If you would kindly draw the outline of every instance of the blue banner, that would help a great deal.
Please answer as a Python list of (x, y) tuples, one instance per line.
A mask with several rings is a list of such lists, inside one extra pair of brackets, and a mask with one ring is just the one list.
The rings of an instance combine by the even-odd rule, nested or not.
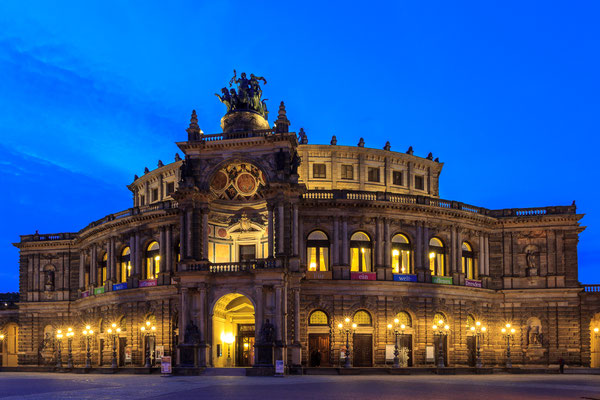
[(417, 277), (416, 275), (406, 274), (393, 274), (393, 279), (394, 281), (411, 282), (417, 282)]
[(125, 281), (124, 283), (114, 284), (113, 284), (112, 289), (113, 291), (124, 290), (122, 289), (127, 289), (127, 284)]

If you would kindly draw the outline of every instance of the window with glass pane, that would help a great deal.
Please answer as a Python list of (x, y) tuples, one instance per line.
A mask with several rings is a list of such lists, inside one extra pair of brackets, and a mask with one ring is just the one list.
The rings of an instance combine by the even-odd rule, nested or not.
[(106, 283), (107, 273), (107, 253), (105, 253), (99, 266), (98, 281), (98, 285), (101, 286), (105, 284)]
[(326, 313), (322, 311), (318, 310), (311, 313), (309, 319), (309, 325), (328, 325), (328, 318)]
[(329, 268), (329, 240), (326, 234), (321, 231), (312, 231), (307, 238), (307, 263), (309, 271), (327, 271)]
[(392, 249), (391, 253), (392, 259), (392, 267), (393, 273), (400, 274), (411, 274), (412, 272), (410, 258), (411, 260), (411, 248), (410, 243), (408, 239), (405, 235), (401, 234), (396, 234), (392, 239)]
[(473, 253), (472, 248), (469, 243), (463, 241), (462, 246), (462, 271), (467, 279), (475, 279), (474, 257)]
[(440, 325), (445, 324), (447, 323), (446, 318), (443, 313), (436, 313), (434, 316), (433, 323), (436, 325)]
[(324, 164), (313, 164), (313, 178), (326, 178), (326, 165)]
[(434, 237), (430, 240), (429, 245), (429, 257), (431, 274), (435, 276), (445, 276), (444, 253), (444, 248), (443, 244), (440, 239)]
[(407, 312), (402, 311), (396, 315), (396, 319), (398, 319), (400, 325), (404, 325), (407, 327), (411, 327), (412, 325), (412, 320), (410, 316)]
[(350, 180), (354, 179), (353, 176), (353, 165), (342, 165), (341, 168), (341, 179)]
[(403, 178), (402, 171), (393, 171), (393, 184), (399, 186), (403, 186)]
[(368, 174), (368, 181), (371, 182), (379, 182), (380, 180), (380, 172), (379, 168), (371, 167), (369, 167), (367, 172)]
[(371, 272), (372, 268), (372, 259), (371, 242), (369, 236), (363, 232), (357, 232), (352, 235), (350, 242), (350, 257), (351, 271), (360, 272)]
[(147, 249), (146, 254), (146, 279), (153, 279), (157, 278), (159, 272), (160, 266), (159, 244), (155, 241), (150, 243)]
[(469, 314), (467, 317), (467, 325), (466, 323), (467, 329), (470, 329), (471, 326), (475, 326), (475, 318), (471, 315)]
[(353, 319), (353, 323), (355, 323), (360, 326), (371, 326), (371, 317), (369, 313), (365, 311), (361, 310), (356, 312)]
[(120, 258), (120, 282), (126, 282), (128, 277), (131, 275), (131, 264), (130, 257), (131, 259), (130, 251), (130, 247), (126, 247), (122, 250)]

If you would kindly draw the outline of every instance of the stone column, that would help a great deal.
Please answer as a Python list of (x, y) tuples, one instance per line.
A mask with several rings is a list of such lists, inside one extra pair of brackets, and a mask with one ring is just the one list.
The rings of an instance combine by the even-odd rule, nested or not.
[(425, 275), (425, 282), (431, 282), (431, 271), (429, 265), (429, 227), (423, 223), (422, 235), (423, 235), (422, 243), (423, 247), (422, 256), (423, 259), (422, 264), (424, 269)]
[(415, 247), (415, 252), (414, 256), (415, 262), (415, 272), (418, 276), (418, 282), (425, 282), (423, 260), (423, 256), (424, 248), (423, 239), (422, 226), (421, 222), (416, 222)]
[(298, 288), (293, 289), (294, 297), (294, 335), (292, 351), (292, 365), (297, 366), (301, 366), (301, 354), (300, 331), (300, 292)]
[(339, 265), (340, 246), (339, 245), (339, 217), (335, 215), (333, 222), (333, 241), (331, 251), (332, 261), (332, 265), (336, 266)]
[(173, 253), (173, 245), (172, 228), (171, 224), (166, 227), (166, 250), (165, 271), (170, 274), (173, 270), (173, 264), (174, 260)]
[[(255, 286), (255, 343), (259, 343), (260, 339), (259, 335), (264, 321), (263, 298), (263, 289), (262, 285)], [(258, 349), (255, 344), (255, 349), (254, 364), (259, 364), (259, 353)]]
[(180, 344), (184, 343), (184, 336), (185, 330), (189, 322), (189, 312), (188, 295), (189, 289), (185, 287), (182, 287), (180, 293), (180, 302), (181, 308), (179, 316), (179, 334), (178, 339)]
[(454, 249), (455, 268), (456, 268), (455, 272), (455, 276), (457, 276), (453, 278), (453, 283), (456, 285), (464, 285), (464, 282), (466, 274), (462, 272), (462, 234), (460, 229), (457, 229), (456, 234), (456, 246)]
[(283, 202), (278, 204), (277, 226), (278, 227), (276, 239), (277, 243), (277, 254), (283, 254), (285, 250), (284, 245), (284, 239), (285, 241), (284, 234), (285, 230), (284, 219), (284, 206)]
[(271, 258), (275, 255), (273, 253), (274, 245), (274, 222), (273, 207), (272, 205), (268, 205), (268, 257)]
[(80, 250), (79, 271), (79, 288), (83, 291), (85, 291), (85, 254), (84, 250)]
[(208, 248), (209, 243), (208, 240), (208, 235), (209, 229), (208, 222), (209, 212), (208, 208), (202, 208), (202, 232), (201, 236), (202, 238), (201, 259), (208, 262), (208, 255), (209, 257)]
[(456, 256), (457, 240), (457, 236), (456, 227), (453, 226), (451, 229), (451, 240), (448, 249), (449, 269), (449, 276), (453, 276), (454, 272), (458, 272), (456, 265)]
[(275, 331), (276, 335), (276, 341), (281, 343), (282, 339), (282, 333), (283, 329), (282, 322), (282, 286), (275, 286), (275, 323), (276, 327)]
[(193, 222), (193, 209), (188, 209), (186, 212), (186, 221), (185, 228), (186, 236), (185, 234), (186, 240), (185, 247), (186, 251), (185, 258), (193, 258), (194, 254), (193, 249), (193, 228), (192, 230)]
[(98, 267), (97, 256), (97, 249), (96, 245), (92, 245), (91, 250), (90, 271), (90, 283), (92, 286), (96, 286), (98, 282), (97, 279), (97, 271)]
[(349, 264), (349, 245), (348, 230), (347, 221), (345, 217), (342, 222), (342, 259), (343, 265), (348, 266)]
[(293, 249), (292, 253), (294, 256), (298, 256), (299, 252), (299, 237), (298, 214), (298, 206), (297, 204), (293, 204), (293, 224), (292, 235), (293, 235), (292, 239)]
[(383, 245), (384, 249), (383, 256), (384, 257), (383, 264), (386, 270), (385, 277), (386, 280), (393, 280), (393, 273), (391, 263), (391, 240), (389, 228), (390, 228), (390, 223), (389, 218), (385, 218), (383, 226)]
[(160, 255), (159, 264), (159, 272), (157, 278), (157, 284), (162, 285), (169, 284), (168, 275), (165, 271), (166, 270), (165, 266), (167, 262), (166, 251), (166, 240), (165, 227), (159, 227), (159, 257)]
[(135, 232), (135, 251), (134, 256), (135, 260), (134, 267), (134, 276), (137, 280), (141, 279), (142, 275), (142, 251), (140, 241), (140, 234), (139, 232)]
[(180, 211), (180, 232), (179, 243), (180, 247), (179, 248), (181, 261), (187, 258), (187, 233), (186, 218), (186, 214), (184, 211)]
[(380, 267), (381, 266), (383, 261), (382, 258), (382, 239), (383, 241), (382, 234), (382, 226), (381, 219), (376, 217), (375, 243), (374, 249), (376, 254), (375, 258), (376, 266), (376, 267)]
[(207, 325), (208, 318), (207, 307), (207, 295), (205, 286), (198, 287), (198, 301), (197, 320), (200, 336), (200, 341), (198, 361), (200, 368), (208, 365), (210, 359), (209, 352), (211, 348), (209, 343), (207, 343)]
[(488, 238), (489, 238), (488, 234), (485, 234), (484, 241), (484, 246), (485, 254), (484, 258), (485, 264), (485, 275), (488, 276), (490, 275), (489, 262), (489, 242)]
[(478, 263), (478, 274), (479, 274), (478, 278), (481, 279), (482, 276), (485, 275), (485, 262), (484, 235), (482, 231), (479, 236), (479, 242)]

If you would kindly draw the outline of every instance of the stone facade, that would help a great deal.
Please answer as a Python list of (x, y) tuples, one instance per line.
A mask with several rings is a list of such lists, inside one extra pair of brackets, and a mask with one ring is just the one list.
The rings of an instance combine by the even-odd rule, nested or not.
[[(439, 198), (439, 179), (443, 164), (432, 158), (391, 151), (388, 144), (383, 150), (345, 146), (308, 144), (307, 135), (288, 132), (289, 122), (282, 102), (273, 129), (259, 113), (228, 111), (224, 133), (208, 135), (201, 132), (194, 112), (186, 140), (177, 144), (185, 156), (144, 174), (128, 186), (133, 195), (133, 207), (95, 221), (77, 233), (24, 235), (16, 245), (20, 250), (20, 302), (17, 310), (0, 311), (0, 327), (18, 324), (18, 365), (56, 364), (57, 329), (74, 328), (73, 349), (75, 365), (85, 364), (86, 338), (80, 333), (87, 324), (95, 331), (90, 340), (93, 365), (111, 366), (113, 339), (119, 365), (143, 366), (148, 349), (153, 362), (161, 354), (172, 355), (180, 366), (267, 365), (280, 358), (290, 367), (314, 365), (316, 352), (321, 365), (339, 366), (343, 361), (346, 334), (336, 325), (354, 317), (358, 325), (349, 337), (352, 364), (366, 366), (390, 365), (395, 333), (387, 327), (399, 314), (407, 322), (400, 340), (413, 366), (433, 365), (439, 349), (433, 326), (440, 317), (448, 327), (447, 346), (443, 348), (448, 366), (473, 365), (475, 354), (472, 326), (477, 319), (488, 328), (480, 341), (482, 365), (503, 365), (506, 361), (506, 337), (499, 331), (509, 322), (516, 329), (510, 344), (513, 365), (550, 365), (563, 358), (568, 364), (588, 366), (594, 362), (600, 298), (594, 288), (578, 284), (577, 243), (581, 228), (575, 205), (521, 209), (492, 210)], [(113, 323), (121, 329), (117, 338), (107, 332)], [(140, 329), (147, 322), (156, 328), (149, 335)], [(68, 343), (63, 339), (63, 361)]]

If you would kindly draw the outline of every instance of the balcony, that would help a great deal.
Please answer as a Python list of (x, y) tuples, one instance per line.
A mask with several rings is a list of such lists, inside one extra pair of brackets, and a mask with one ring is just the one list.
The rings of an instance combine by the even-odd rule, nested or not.
[(282, 268), (284, 264), (281, 259), (258, 259), (256, 260), (250, 261), (223, 263), (210, 263), (204, 262), (188, 264), (183, 264), (183, 270), (190, 271), (199, 271), (222, 274), (227, 273), (250, 272), (254, 270)]

